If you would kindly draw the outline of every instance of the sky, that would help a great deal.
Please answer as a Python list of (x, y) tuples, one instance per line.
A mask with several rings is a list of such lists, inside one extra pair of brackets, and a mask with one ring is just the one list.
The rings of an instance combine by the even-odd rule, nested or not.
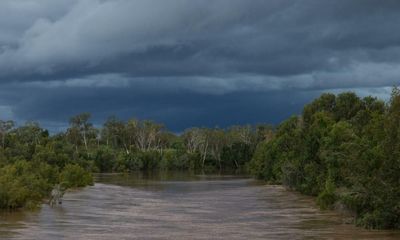
[(143, 0), (0, 0), (0, 119), (12, 119), (20, 123), (27, 121), (38, 121), (42, 126), (54, 131), (66, 128), (69, 117), (82, 112), (92, 112), (92, 122), (99, 125), (109, 116), (114, 115), (125, 120), (130, 118), (149, 119), (164, 123), (170, 130), (178, 132), (193, 126), (222, 127), (239, 124), (278, 123), (291, 115), (300, 113), (304, 105), (324, 92), (339, 93), (345, 91), (354, 91), (362, 96), (373, 95), (387, 100), (392, 86), (400, 84), (400, 1), (394, 0)]

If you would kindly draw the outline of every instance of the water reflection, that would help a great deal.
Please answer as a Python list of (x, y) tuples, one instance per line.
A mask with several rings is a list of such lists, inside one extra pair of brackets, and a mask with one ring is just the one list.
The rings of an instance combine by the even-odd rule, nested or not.
[(279, 186), (268, 186), (242, 176), (199, 175), (183, 173), (167, 173), (147, 174), (138, 173), (130, 175), (118, 175), (112, 174), (96, 176), (95, 186), (67, 193), (62, 206), (51, 208), (45, 204), (39, 212), (23, 212), (0, 215), (0, 239), (400, 239), (400, 233), (387, 231), (369, 231), (343, 223), (343, 218), (332, 211), (319, 211), (315, 206), (313, 199), (286, 190)]

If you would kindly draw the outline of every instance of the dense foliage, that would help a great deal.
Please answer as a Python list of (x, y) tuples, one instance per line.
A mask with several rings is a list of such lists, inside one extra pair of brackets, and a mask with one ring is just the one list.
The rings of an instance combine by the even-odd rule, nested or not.
[(357, 224), (370, 228), (400, 228), (400, 91), (394, 87), (389, 103), (385, 103), (373, 97), (360, 98), (353, 93), (348, 92), (337, 95), (329, 94), (324, 94), (304, 108), (302, 116), (294, 116), (283, 122), (277, 129), (273, 138), (263, 141), (258, 145), (253, 158), (249, 165), (250, 171), (256, 176), (269, 182), (284, 184), (303, 193), (317, 196), (317, 201), (321, 208), (345, 208), (355, 215)]
[(236, 126), (225, 130), (217, 128), (213, 129), (199, 128), (188, 129), (181, 135), (174, 134), (166, 130), (162, 125), (149, 121), (140, 121), (133, 119), (125, 122), (114, 117), (110, 117), (104, 124), (103, 128), (95, 128), (90, 122), (90, 114), (84, 113), (70, 118), (70, 126), (66, 131), (50, 136), (47, 130), (42, 129), (37, 123), (29, 122), (17, 128), (13, 121), (0, 121), (0, 209), (15, 209), (25, 207), (31, 208), (36, 206), (44, 199), (48, 197), (53, 187), (59, 184), (66, 188), (82, 187), (93, 183), (92, 172), (127, 172), (153, 170), (176, 170), (209, 171), (242, 170), (246, 162), (251, 160), (256, 144), (264, 139), (264, 135), (271, 132), (271, 127), (262, 124), (256, 128), (248, 126)]
[(47, 131), (41, 128), (35, 123), (28, 123), (18, 128), (14, 128), (14, 123), (11, 121), (0, 121), (0, 135), (1, 139), (0, 158), (0, 209), (35, 208), (44, 199), (48, 197), (50, 192), (56, 184), (61, 183), (65, 188), (87, 186), (85, 185), (92, 184), (93, 180), (89, 172), (90, 162), (86, 161), (79, 156), (75, 156), (73, 145), (67, 143), (66, 139), (59, 136), (54, 136), (50, 137)]

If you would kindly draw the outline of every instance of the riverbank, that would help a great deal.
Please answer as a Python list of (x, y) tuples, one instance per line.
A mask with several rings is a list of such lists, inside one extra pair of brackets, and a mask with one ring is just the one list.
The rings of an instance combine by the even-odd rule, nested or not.
[(322, 239), (399, 239), (400, 232), (390, 231), (370, 231), (347, 224), (343, 224), (341, 216), (333, 211), (322, 211), (316, 206), (315, 199), (287, 190), (281, 186), (268, 186), (259, 181), (239, 176), (195, 175), (177, 173), (164, 176), (141, 177), (137, 175), (120, 176), (113, 174), (107, 174), (97, 179), (94, 186), (67, 193), (62, 206), (51, 208), (45, 204), (40, 211), (10, 216), (6, 218), (1, 217), (0, 226), (0, 238), (5, 239), (153, 239), (235, 239), (303, 239), (307, 238)]
[(359, 98), (355, 93), (348, 92), (337, 95), (331, 94), (324, 94), (305, 106), (301, 116), (293, 116), (280, 124), (272, 138), (259, 144), (252, 159), (248, 165), (253, 176), (266, 181), (283, 184), (304, 194), (316, 197), (319, 206), (323, 209), (334, 209), (337, 205), (342, 206), (355, 214), (357, 225), (374, 229), (400, 229), (400, 187), (399, 183), (400, 169), (399, 161), (400, 157), (400, 89), (393, 88), (391, 99), (387, 103), (372, 97)]

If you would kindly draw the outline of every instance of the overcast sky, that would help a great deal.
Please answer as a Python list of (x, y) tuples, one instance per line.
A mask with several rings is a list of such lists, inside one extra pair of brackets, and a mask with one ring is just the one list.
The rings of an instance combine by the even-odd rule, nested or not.
[(130, 118), (149, 119), (163, 122), (171, 129), (178, 132), (185, 128), (193, 126), (217, 126), (224, 127), (228, 125), (266, 122), (277, 123), (290, 115), (300, 113), (303, 105), (323, 92), (354, 91), (362, 95), (371, 95), (387, 98), (391, 87), (400, 83), (400, 0), (168, 0), (0, 0), (0, 119), (14, 119), (21, 123), (28, 120), (38, 121), (45, 127), (56, 130), (66, 125), (70, 116), (82, 112), (91, 112), (95, 123), (99, 124), (111, 114), (126, 119)]

